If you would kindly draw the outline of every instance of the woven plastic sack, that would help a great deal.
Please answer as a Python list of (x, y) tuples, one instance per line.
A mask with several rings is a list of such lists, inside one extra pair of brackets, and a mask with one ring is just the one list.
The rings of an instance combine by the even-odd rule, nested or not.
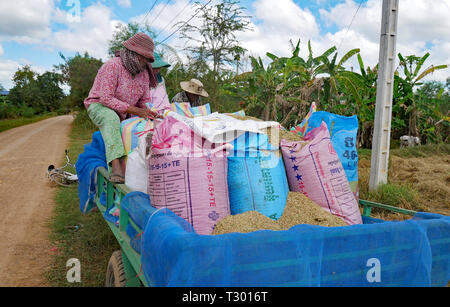
[(121, 125), (121, 129), (122, 139), (125, 151), (128, 155), (132, 153), (135, 148), (139, 145), (139, 136), (144, 132), (153, 129), (153, 123), (151, 120), (147, 120), (139, 117), (132, 117), (132, 118), (122, 121)]
[[(154, 131), (152, 152), (149, 162), (148, 193), (155, 208), (167, 208), (190, 223), (198, 234), (210, 234), (219, 221), (230, 214), (227, 180), (227, 159), (223, 148), (213, 145), (207, 146), (201, 137), (196, 137), (191, 129), (181, 122), (172, 117), (167, 117), (163, 122), (157, 125)], [(210, 147), (209, 151), (203, 150)]]
[(192, 118), (198, 116), (205, 116), (211, 114), (210, 104), (206, 104), (201, 106), (195, 107), (191, 107), (190, 103), (172, 103), (171, 105), (172, 111), (173, 111), (181, 115)]
[(290, 191), (301, 192), (323, 208), (333, 214), (340, 217), (349, 225), (357, 224), (361, 224), (362, 220), (358, 205), (354, 195), (351, 190), (343, 168), (338, 156), (332, 145), (327, 126), (324, 121), (320, 127), (312, 130), (305, 136), (304, 141), (293, 142), (289, 142), (285, 140), (281, 140), (281, 148), (289, 182)]
[(317, 110), (315, 102), (312, 102), (309, 113), (307, 115), (302, 122), (302, 123), (292, 128), (291, 127), (291, 131), (296, 133), (302, 137), (306, 135), (308, 127), (309, 121), (311, 117), (316, 111)]
[(246, 133), (232, 142), (234, 152), (228, 156), (228, 186), (230, 198), (230, 203), (231, 215), (240, 214), (249, 211), (256, 211), (275, 220), (280, 218), (284, 210), (289, 190), (284, 164), (278, 146), (273, 146), (269, 143), (267, 135), (251, 133)]
[(148, 184), (148, 165), (147, 160), (149, 156), (147, 152), (147, 135), (141, 135), (139, 138), (139, 144), (128, 157), (127, 162), (125, 174), (125, 184), (129, 187), (134, 191), (139, 191), (147, 194)]
[(358, 170), (357, 133), (358, 135), (358, 119), (356, 115), (349, 117), (322, 111), (318, 111), (313, 113), (309, 119), (306, 133), (321, 126), (322, 122), (325, 122), (329, 130), (332, 144), (337, 153), (342, 164), (351, 188), (357, 200), (359, 199)]

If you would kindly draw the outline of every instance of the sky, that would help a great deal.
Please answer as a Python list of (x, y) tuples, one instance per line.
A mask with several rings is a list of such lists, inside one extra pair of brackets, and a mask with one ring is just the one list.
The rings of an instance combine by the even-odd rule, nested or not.
[[(31, 65), (32, 69), (38, 73), (42, 73), (63, 62), (59, 53), (67, 57), (86, 52), (95, 57), (107, 61), (108, 42), (112, 37), (117, 25), (130, 22), (147, 23), (157, 35), (156, 41), (162, 41), (177, 29), (176, 23), (188, 21), (194, 14), (196, 1), (182, 0), (0, 0), (0, 82), (7, 90), (14, 86), (11, 79), (16, 70), (24, 65)], [(300, 39), (301, 56), (307, 56), (307, 43), (310, 39), (314, 55), (319, 55), (332, 46), (338, 47), (338, 58), (353, 48), (359, 48), (365, 65), (372, 67), (378, 63), (381, 22), (381, 0), (242, 0), (241, 4), (250, 18), (251, 31), (238, 33), (237, 37), (252, 56), (259, 56), (267, 62), (266, 52), (282, 56), (291, 55), (290, 40), (295, 43)], [(397, 34), (397, 54), (422, 56), (429, 51), (430, 56), (425, 63), (425, 68), (431, 65), (450, 64), (450, 0), (400, 0)], [(165, 43), (175, 48), (183, 58), (185, 42), (178, 37), (179, 32), (175, 32)], [(435, 72), (426, 79), (444, 81), (450, 76), (450, 69)], [(348, 61), (348, 65), (358, 71), (360, 70), (355, 58)], [(189, 21), (195, 25), (199, 21), (195, 18)], [(199, 4), (205, 4), (209, 0), (199, 0)], [(211, 0), (213, 4), (219, 0)]]

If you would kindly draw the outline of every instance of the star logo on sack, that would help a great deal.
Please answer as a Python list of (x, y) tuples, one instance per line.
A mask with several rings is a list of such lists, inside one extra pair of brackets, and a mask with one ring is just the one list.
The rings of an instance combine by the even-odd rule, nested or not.
[(296, 165), (295, 165), (292, 167), (295, 172), (297, 172), (299, 169), (300, 168)]
[(291, 155), (290, 159), (293, 163), (294, 162), (296, 161), (296, 157), (292, 156)]
[(296, 176), (297, 181), (301, 181), (302, 179), (302, 175), (298, 174)]

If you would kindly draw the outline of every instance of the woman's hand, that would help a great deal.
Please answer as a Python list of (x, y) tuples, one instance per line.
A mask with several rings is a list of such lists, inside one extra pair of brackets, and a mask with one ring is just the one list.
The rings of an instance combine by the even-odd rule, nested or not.
[(151, 118), (149, 119), (161, 118), (161, 116), (155, 112), (151, 111), (146, 108), (139, 108), (137, 107), (131, 106), (127, 108), (127, 113), (138, 116), (145, 119)]

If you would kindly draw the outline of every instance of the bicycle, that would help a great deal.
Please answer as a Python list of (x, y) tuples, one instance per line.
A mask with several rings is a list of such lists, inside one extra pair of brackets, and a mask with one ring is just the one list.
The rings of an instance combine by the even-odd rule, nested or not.
[(63, 167), (57, 168), (53, 165), (48, 166), (47, 175), (48, 177), (51, 182), (54, 182), (59, 185), (67, 187), (74, 183), (78, 182), (78, 176), (69, 172), (65, 171), (64, 169), (70, 166), (75, 168), (74, 164), (72, 164), (68, 155), (68, 151), (66, 148), (65, 153), (65, 154), (67, 162), (66, 163)]

